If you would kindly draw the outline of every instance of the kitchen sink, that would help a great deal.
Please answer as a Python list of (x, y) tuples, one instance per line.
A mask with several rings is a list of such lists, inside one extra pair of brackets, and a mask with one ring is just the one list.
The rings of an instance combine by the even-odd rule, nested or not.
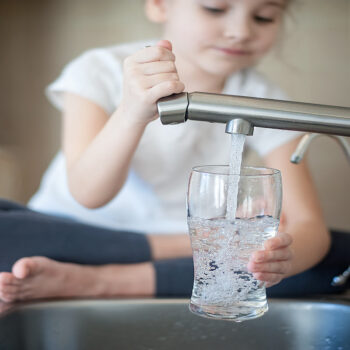
[(188, 309), (188, 300), (180, 299), (158, 299), (112, 300), (74, 300), (41, 302), (15, 305), (11, 310), (3, 312), (0, 316), (0, 350), (7, 350), (159, 350), (185, 350), (189, 349), (212, 350), (266, 350), (350, 350), (350, 301), (326, 301), (275, 299), (269, 299), (269, 311), (261, 318), (240, 323), (207, 319), (192, 314)]

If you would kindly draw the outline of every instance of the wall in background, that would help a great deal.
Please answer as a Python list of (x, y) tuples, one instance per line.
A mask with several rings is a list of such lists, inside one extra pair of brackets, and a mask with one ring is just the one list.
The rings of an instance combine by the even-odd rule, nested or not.
[[(289, 17), (283, 39), (279, 47), (261, 64), (261, 70), (287, 92), (292, 100), (314, 103), (344, 106), (350, 107), (350, 2), (346, 0), (296, 0), (296, 4)], [(350, 164), (338, 145), (328, 137), (322, 137), (315, 140), (311, 146), (308, 156), (308, 160), (319, 194), (328, 224), (332, 227), (343, 228), (350, 231)]]
[[(160, 32), (159, 28), (147, 22), (143, 13), (143, 0), (59, 0), (33, 0), (29, 1), (13, 0), (0, 0), (0, 43), (2, 50), (0, 57), (0, 170), (0, 195), (20, 201), (25, 203), (36, 189), (43, 173), (59, 146), (60, 140), (60, 115), (47, 101), (44, 95), (44, 87), (56, 78), (65, 64), (88, 48), (158, 36)], [(350, 76), (349, 64), (350, 60), (349, 32), (350, 4), (348, 0), (299, 0), (288, 19), (286, 29), (279, 46), (260, 64), (259, 69), (267, 75), (287, 92), (292, 100), (335, 105), (349, 106)], [(328, 224), (333, 227), (350, 229), (350, 167), (340, 149), (332, 140), (324, 137), (315, 141), (309, 152), (309, 162), (320, 196)]]

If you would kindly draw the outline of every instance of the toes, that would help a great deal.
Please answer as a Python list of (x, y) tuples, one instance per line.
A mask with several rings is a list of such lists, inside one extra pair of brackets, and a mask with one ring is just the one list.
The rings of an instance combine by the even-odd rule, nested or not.
[(0, 275), (0, 288), (5, 287), (3, 286), (14, 285), (19, 285), (19, 281), (18, 280), (12, 273), (6, 272), (1, 272)]
[(18, 287), (10, 286), (5, 288), (0, 288), (0, 300), (2, 300), (6, 302), (11, 302), (19, 299), (19, 292)]
[(19, 279), (23, 279), (36, 274), (40, 268), (38, 261), (39, 258), (33, 257), (24, 257), (26, 258), (22, 258), (15, 263), (12, 269), (13, 275)]
[(5, 302), (12, 302), (16, 300), (18, 296), (19, 290), (18, 280), (11, 274), (10, 273), (2, 272), (4, 273), (0, 273), (0, 300), (1, 300)]
[(18, 292), (19, 290), (19, 286), (7, 285), (5, 286), (1, 286), (0, 289), (0, 293), (4, 293), (6, 294), (8, 293), (13, 294)]
[(18, 300), (15, 294), (11, 294), (5, 293), (5, 294), (0, 292), (0, 300), (7, 303), (10, 303), (15, 301)]

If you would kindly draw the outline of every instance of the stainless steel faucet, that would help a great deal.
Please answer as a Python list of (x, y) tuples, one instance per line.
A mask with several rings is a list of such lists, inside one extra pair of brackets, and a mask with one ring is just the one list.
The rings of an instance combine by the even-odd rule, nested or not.
[(252, 135), (255, 126), (267, 128), (291, 130), (346, 136), (350, 136), (350, 108), (315, 104), (247, 97), (195, 92), (193, 93), (182, 93), (163, 98), (158, 101), (158, 110), (162, 124), (175, 124), (184, 122), (189, 119), (194, 120), (221, 123), (226, 123), (226, 133), (239, 133), (247, 135)]
[[(291, 162), (297, 164), (301, 162), (307, 149), (312, 141), (316, 138), (323, 135), (319, 134), (311, 133), (303, 136), (300, 141), (295, 151), (292, 155), (290, 159)], [(325, 135), (332, 138), (338, 142), (342, 148), (349, 162), (350, 162), (350, 145), (344, 137), (336, 135)], [(339, 276), (335, 276), (332, 280), (331, 285), (337, 287), (345, 284), (350, 277), (350, 264), (347, 269), (341, 274)]]
[[(312, 140), (321, 134), (327, 134), (337, 140), (350, 160), (350, 146), (342, 136), (350, 136), (350, 108), (306, 103), (226, 95), (194, 92), (195, 93), (182, 93), (163, 98), (158, 101), (158, 111), (162, 124), (176, 124), (184, 122), (189, 119), (217, 123), (226, 123), (226, 133), (234, 133), (252, 135), (255, 127), (301, 131), (312, 133), (304, 135), (291, 158), (292, 162), (298, 164), (302, 159), (305, 152)], [(343, 284), (350, 276), (350, 266), (343, 274), (334, 278), (332, 282), (334, 286)]]
[[(290, 159), (291, 163), (297, 164), (301, 162), (304, 156), (304, 155), (310, 144), (314, 139), (323, 135), (319, 134), (311, 133), (303, 136), (300, 141), (295, 151), (292, 155)], [(332, 138), (337, 141), (344, 151), (345, 155), (350, 163), (350, 145), (346, 140), (344, 137), (336, 135), (325, 135)]]

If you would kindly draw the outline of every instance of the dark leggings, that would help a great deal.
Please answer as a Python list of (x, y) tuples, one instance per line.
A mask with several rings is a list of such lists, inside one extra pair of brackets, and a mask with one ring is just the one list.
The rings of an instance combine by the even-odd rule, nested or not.
[[(0, 200), (0, 271), (10, 271), (15, 261), (23, 257), (36, 256), (44, 256), (58, 261), (92, 265), (115, 264), (127, 264), (151, 261), (151, 252), (146, 236), (140, 233), (111, 230), (95, 226), (83, 224), (72, 220), (43, 214), (30, 210), (24, 206), (4, 200)], [(299, 297), (320, 294), (338, 293), (345, 290), (349, 284), (338, 287), (330, 286), (333, 277), (342, 273), (350, 263), (350, 234), (332, 231), (332, 245), (330, 251), (323, 261), (313, 268), (305, 272), (286, 279), (277, 285), (267, 289), (268, 297)], [(156, 272), (156, 295), (164, 297), (189, 297), (191, 293), (193, 280), (193, 265), (192, 258), (180, 258), (156, 261), (152, 261)]]

